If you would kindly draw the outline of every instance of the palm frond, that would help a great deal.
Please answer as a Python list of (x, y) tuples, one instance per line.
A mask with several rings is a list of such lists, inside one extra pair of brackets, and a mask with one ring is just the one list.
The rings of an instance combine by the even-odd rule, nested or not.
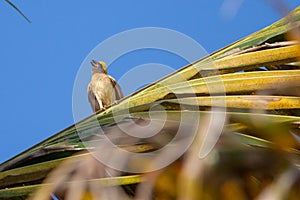
[[(71, 158), (77, 162), (85, 160), (90, 156), (90, 151), (97, 153), (97, 145), (106, 137), (113, 141), (117, 148), (132, 152), (142, 153), (156, 151), (171, 141), (182, 122), (181, 117), (186, 117), (185, 125), (187, 132), (194, 126), (194, 118), (226, 112), (227, 121), (215, 149), (220, 157), (214, 168), (210, 168), (208, 174), (214, 174), (214, 179), (202, 174), (200, 179), (189, 182), (192, 186), (203, 187), (200, 193), (192, 194), (197, 196), (212, 193), (220, 195), (219, 198), (229, 195), (228, 191), (232, 189), (240, 194), (239, 198), (247, 198), (239, 181), (245, 181), (246, 187), (256, 181), (257, 185), (250, 185), (251, 191), (247, 197), (255, 198), (261, 190), (263, 184), (270, 185), (275, 176), (267, 171), (273, 171), (279, 174), (285, 170), (290, 171), (285, 166), (299, 168), (300, 158), (300, 144), (298, 140), (300, 116), (300, 67), (299, 63), (300, 45), (298, 41), (289, 41), (285, 39), (291, 30), (300, 28), (300, 6), (287, 17), (206, 57), (194, 62), (122, 99), (117, 105), (112, 106), (104, 111), (88, 117), (47, 139), (0, 165), (0, 198), (10, 198), (25, 197), (42, 187), (41, 183), (50, 172), (62, 163), (68, 162)], [(145, 124), (154, 119), (154, 123), (159, 123), (163, 115), (165, 119), (165, 124), (155, 137), (138, 139), (127, 135), (117, 126), (121, 124), (134, 134), (141, 134), (135, 124)], [(164, 177), (164, 173), (174, 175), (174, 168), (177, 173), (187, 164), (175, 162), (163, 173), (156, 175), (151, 174), (139, 175), (131, 182), (132, 176), (125, 175), (121, 178), (128, 181), (123, 183), (136, 185), (146, 179), (150, 181), (158, 177), (156, 184), (160, 185), (160, 178)], [(152, 164), (150, 160), (143, 162), (128, 161), (125, 165), (132, 167), (146, 167)], [(171, 184), (179, 183), (175, 180), (170, 182), (171, 192), (167, 188), (157, 188), (156, 195), (160, 195), (162, 189), (169, 191), (170, 198), (175, 198), (174, 188)], [(73, 186), (72, 177), (65, 175), (60, 180)], [(110, 180), (108, 182), (115, 183), (113, 178), (104, 179), (92, 177), (87, 182)], [(199, 132), (207, 126), (206, 120), (200, 120)], [(204, 166), (194, 164), (200, 168), (194, 177), (199, 177)], [(224, 182), (226, 172), (232, 175), (232, 179)], [(287, 19), (292, 17), (297, 27), (292, 26)], [(77, 174), (74, 166), (66, 174)], [(64, 196), (69, 194), (64, 190), (55, 194)], [(257, 163), (257, 167), (249, 164), (249, 160)], [(256, 174), (252, 176), (246, 175), (249, 171)], [(109, 152), (101, 151), (105, 155), (110, 156)], [(271, 163), (280, 163), (275, 166), (267, 165)], [(237, 173), (241, 173), (245, 179), (240, 178)], [(217, 191), (221, 187), (230, 189)], [(58, 190), (46, 190), (51, 193)], [(259, 178), (267, 181), (262, 183)], [(201, 185), (201, 180), (207, 184)], [(233, 171), (240, 167), (241, 170)], [(292, 170), (292, 174), (298, 174)]]
[(31, 23), (31, 22), (20, 9), (16, 6), (10, 1), (8, 0), (4, 0), (17, 11), (27, 22)]

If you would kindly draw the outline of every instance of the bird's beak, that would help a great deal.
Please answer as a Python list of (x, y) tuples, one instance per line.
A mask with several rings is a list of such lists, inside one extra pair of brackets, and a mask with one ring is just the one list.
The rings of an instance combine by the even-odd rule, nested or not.
[(92, 65), (96, 65), (97, 63), (97, 61), (93, 60), (91, 62)]

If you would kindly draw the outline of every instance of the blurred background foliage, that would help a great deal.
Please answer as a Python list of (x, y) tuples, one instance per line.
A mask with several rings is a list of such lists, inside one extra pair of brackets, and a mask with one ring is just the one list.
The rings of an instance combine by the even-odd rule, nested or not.
[[(299, 31), (300, 21), (300, 6), (283, 19), (261, 30), (183, 68), (155, 82), (124, 98), (116, 105), (97, 113), (62, 131), (0, 165), (0, 199), (24, 199), (30, 197), (34, 199), (48, 199), (52, 193), (52, 198), (65, 199), (199, 199), (298, 199), (300, 191), (299, 155), (300, 143), (300, 59)], [(181, 124), (180, 118), (185, 116), (193, 122), (192, 118), (202, 115), (193, 143), (184, 155), (168, 166), (156, 171), (144, 173), (126, 173), (104, 166), (91, 155), (101, 154), (112, 155), (116, 153), (95, 145), (104, 138), (100, 134), (99, 123), (106, 135), (117, 147), (135, 153), (153, 152), (163, 147), (174, 138)], [(212, 122), (207, 119), (214, 114), (223, 113), (226, 108), (226, 122), (215, 147), (203, 158), (199, 159), (199, 153), (205, 139), (203, 139), (203, 132)], [(163, 113), (167, 116), (165, 125), (153, 138), (137, 139), (124, 134), (118, 127), (118, 123), (125, 124), (133, 133), (138, 134), (137, 126), (149, 123), (153, 116), (158, 120)], [(166, 157), (157, 155), (159, 159), (134, 162), (124, 157), (123, 165), (134, 167), (149, 167), (163, 161)], [(185, 127), (191, 127), (195, 124), (186, 123)], [(178, 138), (179, 142), (185, 138)], [(129, 109), (130, 115), (125, 112)]]

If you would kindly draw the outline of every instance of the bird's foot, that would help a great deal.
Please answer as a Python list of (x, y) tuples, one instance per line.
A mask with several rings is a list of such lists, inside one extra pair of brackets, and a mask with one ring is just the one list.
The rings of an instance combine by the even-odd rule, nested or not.
[(108, 109), (107, 108), (105, 105), (104, 107), (100, 108), (101, 112), (102, 112)]
[(112, 104), (112, 106), (117, 105), (118, 104), (118, 100), (115, 100)]

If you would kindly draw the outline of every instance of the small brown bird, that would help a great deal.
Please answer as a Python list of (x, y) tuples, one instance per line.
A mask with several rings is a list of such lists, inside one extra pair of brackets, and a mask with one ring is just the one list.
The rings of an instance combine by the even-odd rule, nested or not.
[(92, 77), (91, 81), (88, 86), (88, 98), (91, 105), (93, 111), (96, 112), (99, 110), (103, 110), (104, 109), (108, 106), (113, 104), (118, 100), (123, 97), (123, 94), (121, 89), (119, 85), (114, 78), (107, 74), (107, 69), (106, 64), (102, 61), (98, 62), (94, 60), (93, 59), (91, 63), (92, 65)]

